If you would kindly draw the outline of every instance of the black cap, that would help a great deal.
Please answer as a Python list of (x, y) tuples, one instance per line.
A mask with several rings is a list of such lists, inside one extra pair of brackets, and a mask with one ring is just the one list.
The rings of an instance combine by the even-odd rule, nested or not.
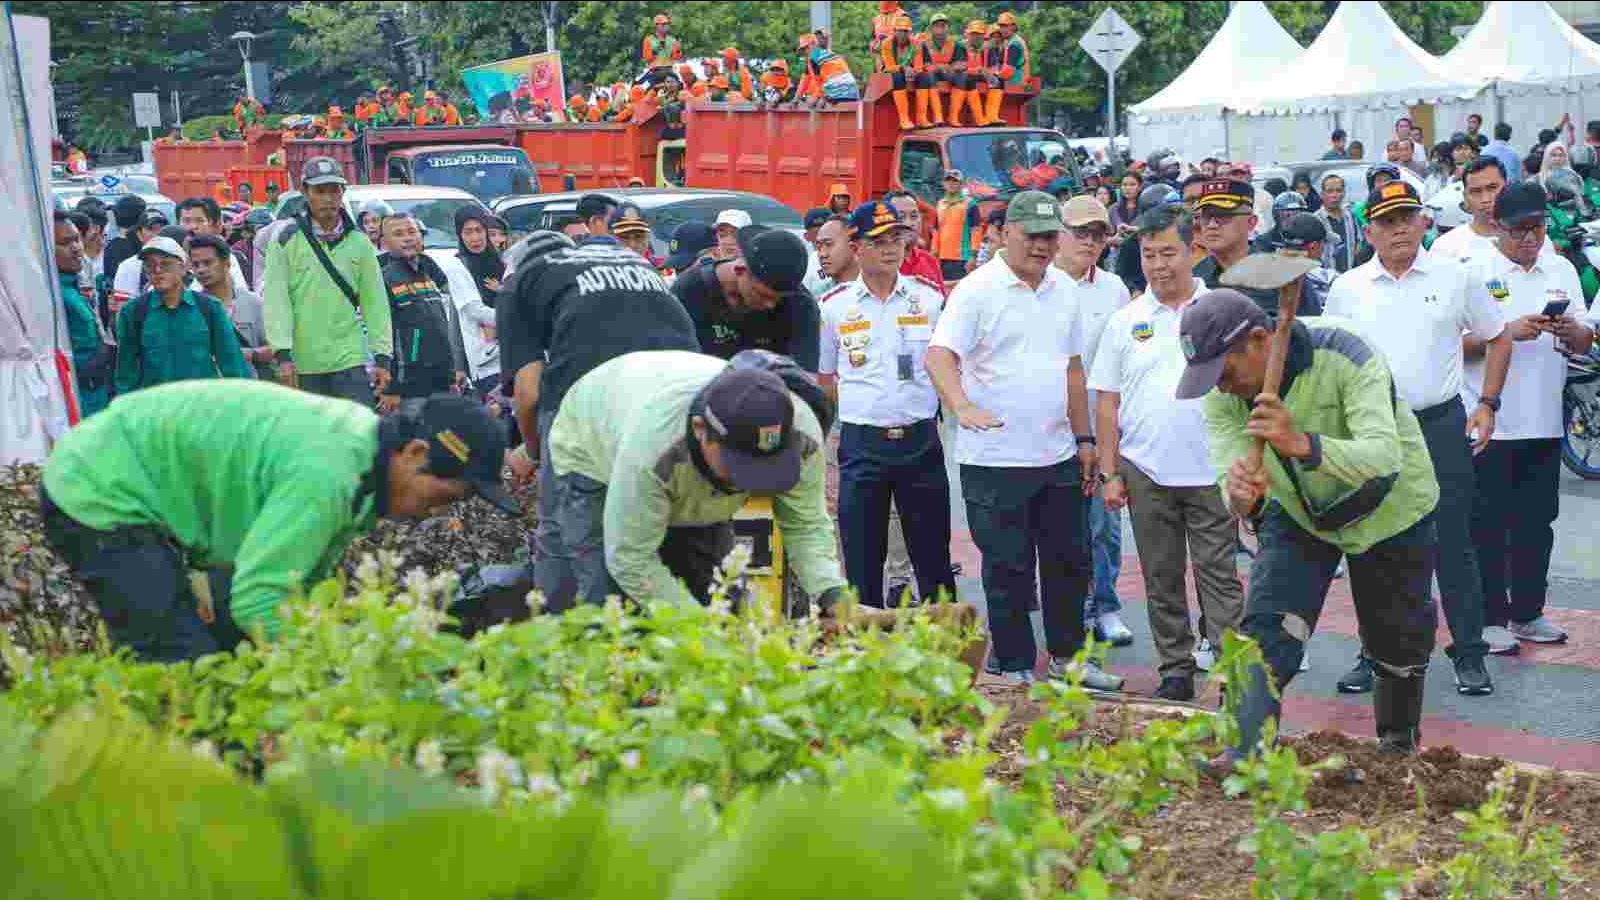
[(1376, 190), (1375, 181), (1378, 175), (1388, 175), (1392, 181), (1402, 179), (1399, 167), (1395, 163), (1383, 162), (1374, 165), (1367, 171), (1366, 180), (1369, 192)]
[(1326, 242), (1328, 236), (1325, 224), (1313, 214), (1301, 212), (1291, 215), (1279, 230), (1278, 246), (1285, 248), (1302, 249), (1313, 243)]
[(444, 393), (431, 395), (422, 403), (419, 415), (421, 431), (417, 436), (429, 443), (428, 473), (439, 478), (466, 480), (478, 495), (509, 515), (522, 515), (521, 505), (502, 487), (501, 477), (506, 441), (505, 433), (481, 404), (465, 397)]
[(732, 487), (743, 492), (767, 495), (781, 494), (794, 487), (800, 478), (802, 464), (800, 442), (794, 432), (794, 407), (788, 390), (781, 377), (770, 372), (751, 369), (727, 369), (710, 382), (705, 391), (705, 419), (714, 437), (721, 445), (721, 459)]
[(758, 225), (751, 225), (739, 230), (737, 234), (738, 247), (749, 271), (760, 282), (778, 293), (787, 293), (799, 290), (809, 267), (809, 256), (802, 238), (787, 231)]
[(1511, 184), (1502, 189), (1494, 204), (1494, 216), (1502, 225), (1509, 226), (1524, 225), (1533, 220), (1543, 219), (1546, 215), (1546, 196), (1544, 188), (1534, 181), (1519, 181)]
[(1207, 292), (1196, 298), (1184, 312), (1180, 324), (1180, 344), (1187, 363), (1175, 395), (1178, 400), (1190, 400), (1203, 397), (1216, 387), (1224, 365), (1226, 355), (1242, 337), (1255, 327), (1272, 328), (1271, 320), (1267, 313), (1255, 302), (1236, 290), (1223, 288)]
[(803, 219), (803, 227), (808, 230), (814, 228), (819, 228), (829, 220), (834, 215), (830, 210), (823, 208), (813, 208), (806, 212)]
[(1400, 211), (1421, 209), (1423, 204), (1415, 188), (1403, 179), (1384, 184), (1368, 201), (1367, 214), (1368, 221), (1374, 221), (1389, 213)]
[(687, 222), (677, 226), (672, 233), (669, 245), (669, 256), (665, 263), (666, 268), (681, 272), (691, 267), (700, 254), (716, 245), (717, 238), (713, 227), (703, 222)]
[(1249, 182), (1222, 179), (1205, 182), (1202, 186), (1200, 197), (1196, 205), (1197, 210), (1208, 209), (1231, 215), (1248, 215), (1253, 213), (1255, 196), (1253, 187)]

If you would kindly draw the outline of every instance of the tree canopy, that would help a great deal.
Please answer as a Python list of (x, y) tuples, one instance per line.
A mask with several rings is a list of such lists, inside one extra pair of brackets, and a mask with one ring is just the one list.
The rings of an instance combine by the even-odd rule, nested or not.
[[(341, 2), (69, 2), (17, 0), (14, 11), (51, 18), (57, 100), (63, 134), (96, 149), (136, 142), (130, 94), (141, 89), (159, 91), (169, 118), (171, 90), (179, 90), (185, 118), (226, 113), (243, 90), (241, 59), (228, 35), (243, 29), (260, 35), (253, 56), (272, 65), (273, 112), (308, 112), (353, 102), (356, 95), (381, 83), (415, 86), (414, 60), (393, 45), (402, 37), (416, 38), (416, 52), (434, 62), (434, 84), (459, 89), (461, 68), (545, 49), (546, 16), (555, 24), (569, 86), (627, 80), (638, 73), (638, 45), (656, 13), (671, 13), (674, 31), (691, 55), (712, 55), (730, 45), (755, 59), (794, 55), (796, 37), (808, 28), (810, 4), (801, 0), (749, 3), (644, 2), (399, 2), (392, 0)], [(1226, 2), (914, 2), (906, 4), (920, 28), (934, 12), (945, 12), (957, 24), (977, 17), (991, 22), (1004, 9), (1016, 12), (1046, 90), (1041, 112), (1070, 129), (1093, 134), (1103, 130), (1105, 77), (1076, 43), (1105, 5), (1114, 6), (1145, 40), (1118, 75), (1119, 110), (1150, 96), (1175, 78), (1203, 48), (1227, 15)], [(1471, 24), (1481, 12), (1480, 0), (1396, 0), (1383, 5), (1410, 36), (1430, 52), (1442, 53), (1454, 45), (1451, 27)], [(848, 58), (858, 75), (870, 70), (867, 48), (874, 2), (834, 3), (834, 48)], [(1338, 3), (1274, 1), (1268, 5), (1289, 32), (1306, 45), (1314, 39)]]

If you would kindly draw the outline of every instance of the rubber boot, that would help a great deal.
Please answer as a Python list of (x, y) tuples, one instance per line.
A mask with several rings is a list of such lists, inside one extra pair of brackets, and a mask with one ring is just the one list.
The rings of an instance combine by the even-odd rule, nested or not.
[(966, 127), (961, 122), (961, 113), (968, 100), (968, 92), (952, 88), (951, 95), (950, 113), (947, 122), (951, 127)]
[(905, 90), (895, 90), (892, 95), (899, 119), (899, 126), (901, 130), (912, 130), (916, 127), (909, 116), (909, 99)]
[(1255, 751), (1261, 739), (1265, 724), (1268, 719), (1278, 719), (1281, 712), (1281, 701), (1272, 695), (1267, 682), (1268, 674), (1267, 669), (1261, 666), (1253, 666), (1250, 672), (1250, 679), (1242, 690), (1238, 711), (1238, 724), (1240, 732), (1240, 743), (1232, 750), (1235, 758), (1242, 759)]
[(930, 91), (926, 89), (917, 89), (916, 94), (916, 127), (924, 129), (933, 127), (933, 123), (929, 118)]
[(1420, 749), (1420, 720), (1423, 706), (1424, 680), (1421, 676), (1404, 678), (1391, 675), (1379, 664), (1374, 693), (1374, 706), (1377, 734), (1380, 752), (1413, 753)]
[(982, 125), (991, 126), (1006, 124), (1000, 119), (1004, 93), (1002, 88), (991, 88), (988, 94), (986, 117)]
[(928, 92), (930, 96), (930, 100), (932, 108), (932, 121), (935, 126), (943, 126), (945, 123), (945, 118), (943, 104), (943, 98), (937, 89), (930, 89)]

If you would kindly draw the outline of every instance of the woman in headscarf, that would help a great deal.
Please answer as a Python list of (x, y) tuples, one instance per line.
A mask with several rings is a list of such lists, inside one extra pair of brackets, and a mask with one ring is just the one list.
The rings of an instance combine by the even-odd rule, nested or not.
[(485, 306), (494, 308), (504, 271), (504, 263), (499, 253), (490, 242), (489, 229), (497, 224), (493, 215), (486, 210), (464, 207), (456, 213), (455, 224), (458, 237), (458, 257), (471, 274)]
[(1539, 178), (1542, 184), (1548, 188), (1550, 179), (1553, 173), (1563, 169), (1570, 170), (1570, 155), (1566, 146), (1558, 141), (1553, 141), (1545, 148), (1539, 171)]

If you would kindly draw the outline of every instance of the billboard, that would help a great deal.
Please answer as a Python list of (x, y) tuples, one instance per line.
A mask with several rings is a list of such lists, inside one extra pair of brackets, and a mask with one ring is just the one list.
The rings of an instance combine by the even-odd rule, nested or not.
[(510, 124), (524, 120), (536, 100), (542, 100), (548, 110), (559, 112), (564, 110), (566, 102), (564, 78), (559, 51), (529, 55), (465, 69), (462, 73), (463, 81), (483, 121)]

